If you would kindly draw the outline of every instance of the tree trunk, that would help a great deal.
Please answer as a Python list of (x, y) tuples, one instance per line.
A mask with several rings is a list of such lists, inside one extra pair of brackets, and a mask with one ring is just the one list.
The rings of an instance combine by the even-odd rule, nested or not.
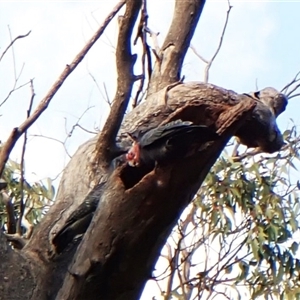
[[(126, 4), (126, 11), (122, 21), (117, 51), (118, 79), (118, 87), (111, 115), (101, 134), (82, 145), (73, 157), (64, 172), (55, 202), (41, 223), (37, 226), (31, 239), (21, 251), (11, 251), (5, 244), (0, 249), (1, 260), (10, 264), (1, 264), (0, 271), (6, 281), (0, 285), (4, 295), (2, 299), (131, 299), (138, 299), (147, 280), (151, 278), (151, 273), (168, 236), (183, 210), (190, 202), (212, 166), (231, 137), (236, 134), (240, 139), (269, 152), (275, 152), (281, 144), (282, 138), (275, 121), (276, 117), (269, 102), (265, 103), (248, 95), (240, 95), (228, 90), (208, 84), (198, 83), (178, 83), (183, 60), (204, 5), (205, 1), (177, 1), (173, 21), (156, 63), (149, 85), (149, 91), (147, 99), (126, 116), (119, 131), (119, 140), (123, 142), (122, 133), (131, 132), (160, 125), (179, 119), (207, 126), (218, 133), (219, 137), (216, 141), (207, 143), (191, 155), (166, 166), (157, 166), (153, 169), (144, 173), (123, 163), (111, 170), (110, 151), (113, 144), (129, 100), (134, 79), (133, 72), (134, 57), (131, 55), (129, 41), (141, 1), (129, 0)], [(84, 237), (60, 255), (56, 254), (52, 242), (54, 236), (64, 225), (68, 217), (84, 200), (88, 192), (100, 182), (106, 182), (105, 188), (92, 221)]]
[[(158, 167), (132, 183), (128, 177), (132, 176), (132, 168), (125, 164), (116, 168), (111, 175), (98, 173), (93, 163), (97, 138), (92, 139), (80, 147), (68, 165), (64, 173), (55, 203), (41, 223), (36, 229), (32, 238), (21, 252), (10, 252), (19, 257), (13, 261), (17, 266), (24, 255), (31, 264), (23, 264), (25, 269), (31, 269), (33, 280), (27, 287), (31, 290), (35, 286), (31, 299), (54, 299), (64, 279), (66, 284), (56, 299), (138, 299), (145, 283), (151, 276), (151, 272), (167, 237), (182, 211), (191, 200), (230, 137), (240, 130), (252, 124), (257, 102), (253, 98), (207, 84), (194, 83), (190, 84), (181, 84), (168, 91), (162, 90), (151, 97), (126, 116), (120, 133), (140, 128), (165, 123), (176, 119), (189, 120), (197, 124), (204, 124), (216, 130), (220, 137), (217, 141), (208, 144), (199, 152), (192, 156), (165, 167)], [(51, 241), (54, 235), (63, 224), (72, 211), (76, 209), (91, 188), (91, 184), (103, 180), (108, 180), (106, 190), (102, 196), (95, 216), (77, 251), (76, 246), (59, 256), (55, 255)], [(270, 144), (274, 143), (265, 136), (265, 140)], [(20, 272), (25, 272), (19, 266)]]

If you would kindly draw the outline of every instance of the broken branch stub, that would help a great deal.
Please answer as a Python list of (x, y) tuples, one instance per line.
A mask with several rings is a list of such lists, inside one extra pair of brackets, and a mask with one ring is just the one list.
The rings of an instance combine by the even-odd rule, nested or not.
[(250, 97), (256, 101), (257, 105), (250, 118), (235, 134), (241, 143), (249, 147), (257, 147), (264, 152), (272, 153), (280, 150), (284, 144), (283, 137), (277, 125), (276, 119), (285, 109), (287, 105), (287, 97), (273, 88), (266, 88), (262, 90), (249, 95), (243, 94), (239, 96), (240, 101), (244, 101), (247, 97)]
[(237, 128), (233, 134), (239, 139), (241, 143), (249, 147), (258, 147), (261, 151), (272, 153), (278, 151), (284, 144), (282, 135), (276, 123), (276, 118), (284, 111), (287, 104), (287, 97), (273, 88), (266, 88), (258, 92), (250, 94), (237, 94), (232, 91), (225, 90), (210, 84), (196, 83), (186, 83), (184, 84), (179, 84), (170, 89), (163, 90), (150, 96), (147, 101), (141, 105), (132, 112), (133, 118), (141, 118), (131, 124), (124, 123), (124, 127), (135, 124), (135, 128), (127, 131), (134, 133), (142, 130), (146, 131), (150, 128), (178, 119), (185, 121), (191, 121), (196, 124), (202, 124), (216, 128), (214, 115), (218, 115), (222, 111), (227, 110), (241, 102), (247, 101), (250, 99), (256, 103), (256, 107), (245, 123), (241, 128)]

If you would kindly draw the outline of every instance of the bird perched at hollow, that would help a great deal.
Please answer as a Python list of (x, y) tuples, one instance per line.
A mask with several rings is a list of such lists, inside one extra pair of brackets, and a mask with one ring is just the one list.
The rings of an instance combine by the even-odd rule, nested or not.
[[(216, 140), (219, 136), (211, 129), (203, 125), (196, 125), (188, 121), (177, 120), (149, 130), (145, 132), (140, 131), (137, 139), (131, 136), (133, 143), (130, 149), (128, 150), (120, 145), (120, 154), (127, 152), (125, 159), (130, 166), (146, 166), (146, 168), (153, 166), (157, 163), (164, 164), (186, 156), (195, 144), (198, 148), (208, 141)], [(85, 233), (92, 219), (105, 188), (106, 181), (95, 187), (86, 197), (82, 204), (70, 215), (65, 224), (58, 232), (53, 239), (53, 243), (57, 253), (61, 253), (72, 241), (77, 235)], [(121, 164), (125, 163), (123, 155), (120, 159)]]
[(186, 156), (194, 145), (199, 147), (207, 142), (215, 140), (219, 137), (212, 129), (204, 125), (196, 125), (188, 121), (176, 120), (161, 126), (151, 129), (138, 137), (138, 138), (131, 136), (133, 143), (126, 155), (126, 160), (130, 166), (135, 167), (142, 165), (148, 165), (157, 163), (162, 164), (168, 163)]

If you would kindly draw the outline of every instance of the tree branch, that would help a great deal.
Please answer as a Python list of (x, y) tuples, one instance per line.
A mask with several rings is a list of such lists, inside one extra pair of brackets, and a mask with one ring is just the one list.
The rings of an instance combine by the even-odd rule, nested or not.
[(295, 76), (292, 81), (287, 84), (282, 88), (281, 93), (285, 93), (283, 94), (288, 95), (288, 90), (292, 85), (300, 80), (300, 78), (298, 78), (298, 77), (300, 73), (300, 70)]
[(160, 59), (156, 61), (152, 76), (149, 84), (148, 95), (158, 91), (171, 84), (179, 81), (181, 77), (180, 73), (182, 68), (184, 58), (189, 46), (206, 0), (188, 0), (184, 1), (180, 0), (176, 0), (174, 15), (170, 28), (159, 54)]
[(99, 165), (105, 169), (107, 168), (114, 156), (116, 149), (115, 140), (121, 124), (130, 99), (132, 88), (136, 78), (133, 73), (133, 69), (136, 59), (136, 55), (132, 55), (131, 50), (131, 41), (132, 33), (142, 2), (141, 0), (128, 0), (126, 3), (126, 10), (124, 16), (120, 17), (120, 29), (116, 52), (116, 63), (118, 76), (117, 81), (117, 89), (109, 115), (97, 142), (96, 146), (97, 152), (96, 159)]
[(10, 48), (11, 47), (12, 47), (15, 42), (19, 39), (25, 38), (25, 37), (29, 36), (30, 32), (31, 33), (31, 29), (27, 34), (23, 35), (20, 35), (13, 39), (11, 42), (3, 52), (0, 58), (0, 63), (2, 59), (6, 53)]

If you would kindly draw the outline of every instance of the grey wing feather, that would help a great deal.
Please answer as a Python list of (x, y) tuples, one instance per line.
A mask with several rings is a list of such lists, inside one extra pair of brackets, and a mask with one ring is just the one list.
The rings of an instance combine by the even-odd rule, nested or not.
[(140, 141), (140, 145), (143, 147), (147, 146), (163, 138), (167, 138), (172, 132), (175, 129), (185, 128), (191, 126), (193, 123), (189, 121), (176, 120), (166, 124), (150, 130), (143, 135)]

